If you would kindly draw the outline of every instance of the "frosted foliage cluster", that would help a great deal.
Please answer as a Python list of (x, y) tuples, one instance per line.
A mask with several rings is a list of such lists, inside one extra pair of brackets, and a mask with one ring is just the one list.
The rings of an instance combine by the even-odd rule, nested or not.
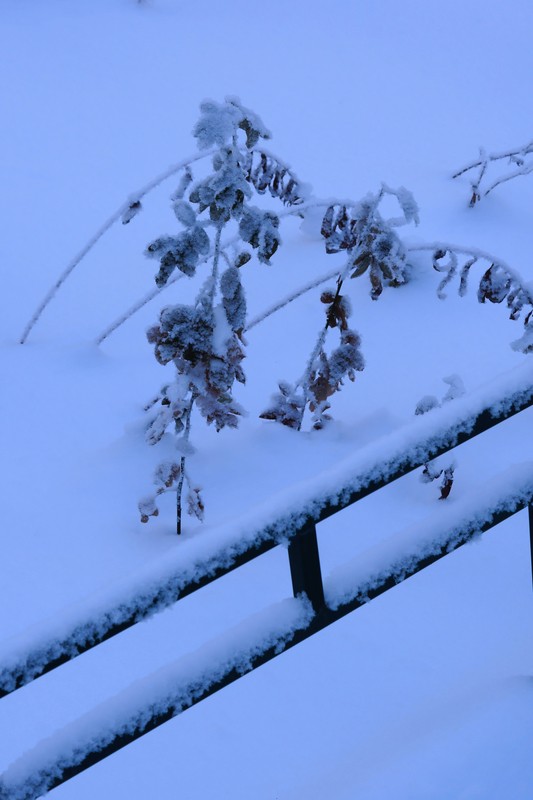
[(203, 102), (200, 106), (201, 115), (193, 130), (193, 135), (197, 138), (199, 149), (206, 149), (214, 145), (221, 147), (228, 143), (233, 137), (238, 127), (246, 133), (246, 145), (249, 149), (254, 146), (260, 138), (270, 138), (270, 133), (258, 115), (250, 110), (243, 107), (237, 98), (226, 98), (225, 103), (220, 104), (210, 100)]
[(203, 309), (185, 305), (177, 305), (164, 308), (161, 313), (159, 325), (151, 328), (147, 333), (148, 341), (155, 345), (155, 354), (158, 361), (164, 365), (175, 359), (190, 361), (193, 365), (207, 358), (211, 351), (211, 341), (213, 333), (213, 317)]
[(300, 388), (285, 381), (279, 381), (279, 392), (272, 395), (270, 406), (264, 411), (260, 415), (262, 419), (277, 421), (290, 428), (299, 429), (305, 408), (306, 402), (304, 395)]
[(200, 106), (201, 115), (193, 130), (193, 135), (197, 138), (199, 149), (207, 149), (213, 145), (224, 146), (232, 137), (238, 124), (240, 115), (238, 109), (234, 106), (226, 104), (219, 104), (213, 101), (205, 101)]
[[(355, 381), (355, 372), (363, 370), (365, 365), (364, 358), (360, 350), (361, 339), (357, 332), (349, 328), (347, 320), (351, 313), (351, 305), (348, 298), (339, 293), (343, 281), (339, 278), (336, 290), (327, 290), (322, 293), (321, 300), (326, 306), (326, 324), (321, 332), (305, 373), (295, 386), (285, 382), (279, 384), (280, 392), (272, 396), (270, 405), (260, 416), (265, 419), (278, 421), (284, 425), (300, 430), (307, 405), (312, 414), (313, 428), (319, 430), (332, 418), (326, 413), (330, 406), (328, 399), (341, 388), (346, 377), (351, 381)], [(326, 335), (329, 328), (338, 328), (341, 343), (328, 355), (324, 347)]]
[[(496, 260), (488, 254), (476, 249), (463, 249), (450, 246), (438, 246), (433, 251), (433, 266), (436, 271), (446, 273), (436, 292), (442, 300), (446, 296), (443, 290), (455, 277), (459, 271), (459, 294), (466, 296), (471, 270), (479, 262), (489, 262), (490, 265), (483, 274), (478, 285), (477, 298), (480, 303), (488, 302), (496, 304), (506, 303), (511, 321), (523, 318), (525, 331), (523, 336), (511, 344), (512, 348), (523, 353), (532, 352), (530, 330), (533, 324), (533, 292), (531, 286), (527, 283), (513, 270), (504, 263)], [(460, 258), (465, 256), (466, 259), (459, 270)]]
[(208, 208), (211, 221), (216, 222), (227, 222), (231, 218), (239, 219), (243, 212), (244, 202), (251, 197), (252, 192), (244, 174), (238, 151), (228, 148), (227, 150), (217, 152), (213, 159), (214, 172), (206, 178), (193, 186), (189, 195), (190, 202), (198, 205), (199, 215)]
[(250, 244), (257, 252), (258, 260), (262, 263), (269, 264), (271, 258), (277, 250), (280, 243), (280, 239), (278, 231), (279, 223), (279, 218), (271, 212), (264, 212), (254, 207), (248, 207), (244, 212), (240, 221), (239, 228), (239, 234), (242, 240)]
[(189, 277), (194, 275), (199, 261), (209, 253), (210, 245), (209, 238), (204, 229), (198, 225), (193, 226), (177, 235), (160, 237), (152, 242), (145, 251), (148, 258), (158, 258), (160, 262), (160, 268), (155, 279), (156, 284), (160, 289), (165, 285), (176, 268)]
[(377, 300), (381, 294), (385, 285), (397, 287), (409, 281), (411, 270), (407, 258), (407, 251), (394, 229), (399, 221), (394, 219), (385, 221), (377, 210), (385, 193), (399, 195), (406, 205), (404, 221), (418, 221), (414, 199), (405, 189), (395, 191), (383, 188), (377, 196), (371, 195), (358, 203), (350, 206), (342, 204), (333, 204), (329, 206), (323, 218), (321, 232), (325, 240), (326, 252), (335, 253), (345, 250), (350, 254), (346, 269), (352, 279), (368, 273), (370, 279), (372, 299)]
[(259, 153), (249, 152), (246, 166), (247, 172), (247, 178), (259, 194), (264, 194), (268, 191), (272, 197), (280, 199), (284, 205), (291, 206), (300, 204), (311, 195), (311, 189), (308, 185), (302, 184), (296, 176), (286, 165), (282, 164), (270, 155), (263, 152)]

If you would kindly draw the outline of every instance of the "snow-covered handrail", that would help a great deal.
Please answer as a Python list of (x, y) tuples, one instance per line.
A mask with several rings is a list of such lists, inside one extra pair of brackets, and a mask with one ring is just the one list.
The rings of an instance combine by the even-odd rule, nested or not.
[(6, 695), (186, 596), (280, 544), (288, 542), (309, 520), (319, 522), (424, 464), (428, 461), (500, 423), (533, 404), (533, 367), (525, 364), (476, 391), (421, 417), (377, 442), (362, 448), (332, 470), (280, 493), (249, 513), (217, 529), (214, 543), (207, 528), (201, 537), (183, 542), (177, 549), (101, 596), (95, 596), (77, 607), (71, 607), (61, 615), (61, 625), (54, 620), (5, 643), (0, 650), (0, 697)]
[(326, 603), (317, 611), (304, 595), (282, 601), (252, 617), (201, 648), (137, 682), (43, 741), (12, 764), (0, 778), (0, 800), (33, 800), (112, 754), (290, 648), (296, 645), (425, 568), (533, 502), (533, 462), (527, 462), (498, 476), (471, 498), (464, 499), (453, 507), (445, 507), (438, 518), (402, 532), (375, 552), (364, 553), (358, 557), (355, 568), (349, 565), (333, 573), (325, 584)]

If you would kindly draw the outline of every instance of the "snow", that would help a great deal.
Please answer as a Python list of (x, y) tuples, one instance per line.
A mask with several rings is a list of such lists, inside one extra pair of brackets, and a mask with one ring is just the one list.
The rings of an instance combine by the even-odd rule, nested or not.
[[(95, 623), (134, 589), (187, 569), (238, 542), (248, 543), (272, 519), (297, 519), (317, 492), (322, 499), (356, 483), (406, 446), (414, 449), (487, 401), (496, 411), (501, 390), (524, 393), (532, 383), (528, 357), (508, 346), (524, 333), (502, 305), (476, 304), (475, 284), (486, 267), (477, 263), (465, 298), (449, 283), (445, 301), (435, 298), (440, 276), (431, 268), (431, 250), (454, 241), (459, 253), (493, 257), (530, 282), (532, 176), (505, 182), (469, 209), (470, 175), (449, 179), (456, 166), (475, 158), (480, 145), (497, 154), (530, 139), (531, 5), (522, 0), (490, 8), (479, 0), (423, 5), (415, 0), (369, 5), (294, 3), (254, 7), (237, 0), (229, 8), (208, 0), (197, 8), (174, 0), (96, 0), (2, 3), (0, 84), (7, 122), (0, 134), (0, 210), (3, 232), (0, 330), (3, 524), (0, 624), (4, 660), (51, 645), (89, 617)], [(531, 583), (526, 514), (521, 512), (474, 544), (459, 551), (53, 792), (59, 798), (140, 797), (238, 798), (417, 797), (529, 798), (533, 774), (525, 742), (531, 740)], [(156, 363), (144, 335), (164, 304), (192, 302), (199, 285), (184, 277), (158, 296), (144, 248), (161, 234), (178, 234), (172, 203), (203, 98), (219, 103), (229, 94), (237, 94), (273, 131), (269, 150), (310, 183), (317, 198), (362, 198), (382, 185), (408, 187), (420, 212), (418, 228), (396, 228), (413, 268), (412, 281), (371, 301), (366, 276), (348, 282), (354, 325), (361, 334), (366, 369), (331, 399), (334, 421), (322, 431), (293, 432), (256, 419), (280, 380), (293, 381), (301, 375), (323, 321), (318, 280), (344, 264), (344, 255), (325, 255), (316, 207), (302, 225), (267, 193), (257, 205), (279, 212), (282, 244), (268, 266), (244, 265), (240, 270), (248, 307), (247, 383), (235, 397), (249, 411), (238, 432), (215, 432), (193, 419), (191, 466), (206, 502), (206, 525), (187, 520), (181, 541), (174, 536), (173, 497), (164, 496), (159, 518), (142, 527), (136, 510), (157, 464), (175, 453), (166, 441), (159, 454), (143, 442), (143, 405), (171, 375)], [(280, 547), (1, 701), (0, 769), (131, 684), (188, 655), (244, 619), (290, 594), (286, 552)], [(324, 574), (347, 568), (347, 587), (365, 566), (393, 551), (389, 536), (416, 537), (464, 514), (474, 497), (490, 499), (502, 473), (529, 459), (531, 408), (457, 450), (454, 487), (445, 506), (432, 486), (410, 474), (318, 526)], [(416, 403), (426, 395), (442, 396), (447, 375), (459, 375), (467, 394), (415, 419)], [(17, 344), (33, 312), (60, 274), (70, 273), (23, 346)], [(123, 311), (151, 291), (153, 298), (97, 349), (93, 340)], [(254, 326), (249, 324), (307, 284), (316, 286)], [(143, 209), (125, 226), (119, 220), (141, 198)], [(81, 262), (80, 251), (89, 240), (97, 244)]]
[(468, 497), (408, 529), (397, 532), (382, 541), (372, 549), (361, 553), (329, 575), (324, 589), (328, 608), (337, 609), (357, 598), (364, 602), (370, 592), (390, 578), (398, 583), (411, 573), (419, 562), (443, 552), (450, 552), (461, 544), (473, 538), (501, 515), (512, 514), (533, 501), (533, 463), (516, 466), (476, 490), (470, 490)]
[(216, 642), (126, 689), (122, 693), (40, 744), (8, 769), (0, 782), (0, 797), (13, 800), (25, 800), (43, 793), (65, 771), (81, 762), (87, 755), (103, 750), (116, 739), (146, 729), (154, 717), (167, 714), (175, 715), (189, 707), (212, 687), (235, 672), (242, 675), (251, 670), (255, 659), (271, 649), (278, 653), (296, 632), (308, 626), (313, 616), (312, 608), (306, 598), (291, 599), (252, 618), (235, 629), (229, 630)]

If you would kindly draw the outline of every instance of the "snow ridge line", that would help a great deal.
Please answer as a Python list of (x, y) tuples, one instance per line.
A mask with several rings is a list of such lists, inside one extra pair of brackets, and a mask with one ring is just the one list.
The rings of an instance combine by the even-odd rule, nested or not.
[[(411, 542), (403, 555), (377, 561), (372, 551), (362, 555), (363, 564), (374, 563), (374, 573), (355, 581), (346, 591), (346, 580), (335, 571), (325, 585), (327, 606), (315, 614), (306, 596), (284, 600), (255, 615), (192, 654), (180, 659), (132, 685), (42, 742), (11, 765), (0, 779), (0, 800), (33, 800), (90, 767), (258, 667), (267, 662), (440, 559), (533, 502), (533, 461), (506, 471), (481, 489), (473, 499), (469, 498), (449, 509), (429, 529), (421, 524), (391, 539)], [(488, 495), (492, 498), (489, 505), (482, 501)], [(383, 556), (389, 548), (389, 543), (384, 543)]]
[[(91, 598), (65, 617), (69, 622), (59, 625), (54, 619), (47, 628), (40, 626), (38, 635), (26, 633), (5, 644), (0, 652), (0, 698), (6, 695), (186, 596), (281, 543), (285, 544), (309, 519), (319, 522), (443, 453), (485, 431), (533, 404), (533, 377), (530, 364), (499, 378), (488, 386), (414, 421), (382, 441), (367, 447), (326, 474), (306, 483), (297, 495), (280, 493), (266, 504), (229, 525), (219, 528), (213, 542), (209, 541), (209, 531), (204, 532), (201, 542), (184, 542), (177, 557), (167, 555), (161, 564), (151, 565), (126, 583), (104, 598)], [(200, 545), (191, 555), (184, 545)]]

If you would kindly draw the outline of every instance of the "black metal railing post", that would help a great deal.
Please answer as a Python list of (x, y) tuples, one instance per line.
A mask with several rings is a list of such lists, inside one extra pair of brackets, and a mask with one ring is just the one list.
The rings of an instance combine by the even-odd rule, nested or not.
[(533, 580), (533, 502), (528, 506), (529, 518), (529, 545), (531, 553), (531, 580)]
[(302, 593), (306, 594), (316, 613), (325, 607), (323, 586), (317, 538), (316, 527), (312, 520), (308, 520), (305, 524), (291, 539), (288, 549), (293, 591), (295, 597)]

